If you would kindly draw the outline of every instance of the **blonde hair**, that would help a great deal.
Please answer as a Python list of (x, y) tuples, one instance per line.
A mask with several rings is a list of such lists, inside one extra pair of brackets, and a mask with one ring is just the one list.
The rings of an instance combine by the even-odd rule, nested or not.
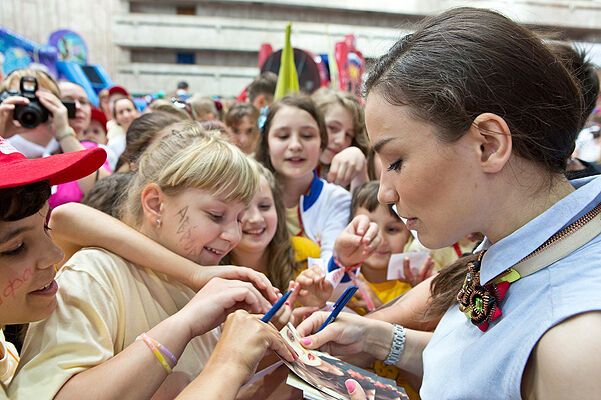
[(186, 101), (190, 104), (192, 112), (194, 119), (201, 121), (209, 113), (213, 114), (216, 119), (219, 119), (219, 113), (215, 105), (215, 103), (211, 98), (207, 97), (203, 97), (202, 95), (196, 94)]
[(327, 111), (332, 105), (339, 104), (348, 111), (352, 116), (353, 131), (354, 136), (350, 145), (357, 147), (367, 156), (369, 147), (369, 143), (365, 127), (364, 111), (361, 104), (353, 94), (346, 92), (325, 88), (320, 88), (311, 96), (320, 112), (325, 117)]
[(250, 203), (259, 185), (259, 178), (257, 169), (239, 149), (217, 135), (202, 130), (196, 122), (181, 123), (180, 129), (174, 129), (159, 141), (152, 144), (144, 153), (139, 160), (137, 173), (129, 188), (128, 196), (124, 206), (123, 219), (130, 225), (139, 227), (143, 219), (143, 211), (140, 197), (143, 190), (149, 183), (156, 183), (166, 195), (175, 195), (189, 188), (194, 188), (208, 191), (214, 196), (227, 203), (240, 201), (246, 204)]
[(50, 75), (43, 71), (36, 69), (27, 68), (16, 70), (7, 75), (2, 83), (2, 90), (19, 90), (21, 78), (27, 76), (35, 77), (38, 83), (38, 88), (42, 88), (50, 91), (56, 96), (60, 98), (60, 90), (57, 83)]

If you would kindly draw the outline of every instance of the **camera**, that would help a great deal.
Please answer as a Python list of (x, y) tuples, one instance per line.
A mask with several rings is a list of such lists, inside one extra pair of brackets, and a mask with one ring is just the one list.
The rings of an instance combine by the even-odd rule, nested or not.
[[(30, 129), (37, 127), (38, 125), (47, 121), (50, 115), (49, 111), (43, 106), (35, 94), (38, 89), (38, 83), (36, 78), (31, 76), (23, 76), (20, 81), (20, 91), (3, 91), (0, 95), (0, 103), (10, 96), (21, 96), (29, 99), (29, 104), (23, 105), (16, 105), (13, 114), (13, 119), (19, 122), (22, 127)], [(68, 118), (75, 118), (75, 103), (71, 102), (63, 102), (68, 111)]]

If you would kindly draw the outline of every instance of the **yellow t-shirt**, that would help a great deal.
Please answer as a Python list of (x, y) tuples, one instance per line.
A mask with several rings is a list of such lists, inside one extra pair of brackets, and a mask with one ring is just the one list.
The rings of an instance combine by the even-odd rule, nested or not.
[[(21, 367), (8, 390), (11, 399), (51, 399), (67, 380), (73, 375), (103, 363), (135, 341), (136, 337), (183, 308), (195, 294), (193, 290), (167, 277), (133, 265), (120, 257), (102, 249), (89, 248), (78, 251), (61, 269), (56, 279), (59, 285), (57, 309), (44, 321), (31, 324), (26, 337), (21, 357)], [(201, 372), (219, 338), (219, 327), (189, 342), (174, 370), (187, 373), (192, 379)]]
[(0, 329), (0, 381), (3, 385), (8, 386), (13, 378), (19, 362), (19, 355), (14, 345), (6, 340), (2, 329)]
[(385, 304), (395, 299), (406, 292), (410, 290), (412, 286), (408, 283), (403, 281), (397, 280), (392, 280), (379, 283), (374, 283), (366, 281), (369, 286), (374, 292), (383, 304)]
[(301, 221), (299, 217), (299, 206), (297, 205), (286, 209), (286, 222), (289, 234), (292, 238), (298, 235), (302, 232), (303, 237), (304, 236), (304, 232)]

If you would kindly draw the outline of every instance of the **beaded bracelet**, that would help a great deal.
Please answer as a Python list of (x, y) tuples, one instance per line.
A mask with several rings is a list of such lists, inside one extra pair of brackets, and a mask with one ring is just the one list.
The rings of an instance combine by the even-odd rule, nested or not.
[(149, 337), (146, 333), (142, 333), (141, 335), (136, 338), (136, 340), (142, 340), (151, 350), (157, 359), (169, 375), (172, 371), (172, 366), (170, 366), (160, 349), (161, 348), (166, 351), (167, 356), (173, 361), (175, 360), (174, 367), (177, 361), (171, 352), (170, 352), (156, 340)]

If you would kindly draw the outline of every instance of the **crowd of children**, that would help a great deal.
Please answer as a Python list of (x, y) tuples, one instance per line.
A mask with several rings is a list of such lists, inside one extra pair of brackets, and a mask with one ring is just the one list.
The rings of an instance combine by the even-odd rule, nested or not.
[[(0, 330), (0, 399), (98, 398), (167, 399), (299, 398), (299, 392), (285, 384), (284, 366), (261, 378), (263, 384), (243, 387), (258, 367), (272, 364), (268, 349), (290, 362), (295, 358), (276, 331), (291, 321), (304, 336), (303, 345), (343, 356), (403, 385), (412, 399), (471, 398), (545, 398), (568, 394), (578, 398), (594, 398), (599, 385), (592, 375), (599, 363), (600, 259), (599, 232), (601, 180), (592, 177), (570, 182), (564, 174), (579, 178), (599, 173), (598, 166), (573, 155), (578, 132), (591, 127), (589, 115), (598, 113), (599, 80), (592, 66), (569, 46), (551, 43), (496, 12), (463, 7), (426, 19), (377, 61), (367, 76), (364, 100), (331, 88), (274, 99), (276, 75), (262, 74), (246, 88), (248, 102), (231, 104), (195, 94), (172, 101), (156, 100), (141, 113), (127, 90), (119, 85), (101, 93), (101, 108), (92, 107), (81, 87), (34, 69), (15, 70), (2, 83), (3, 89), (16, 91), (23, 76), (37, 78), (39, 102), (50, 111), (50, 118), (27, 130), (13, 119), (14, 109), (31, 101), (14, 95), (0, 103)], [(360, 289), (337, 321), (315, 334), (331, 302), (351, 283)], [(288, 289), (294, 292), (270, 324), (262, 323), (259, 318)], [(350, 399), (366, 399), (356, 380), (346, 383)], [(69, 115), (63, 102), (75, 102), (75, 115)], [(402, 276), (390, 277), (393, 263)]]

